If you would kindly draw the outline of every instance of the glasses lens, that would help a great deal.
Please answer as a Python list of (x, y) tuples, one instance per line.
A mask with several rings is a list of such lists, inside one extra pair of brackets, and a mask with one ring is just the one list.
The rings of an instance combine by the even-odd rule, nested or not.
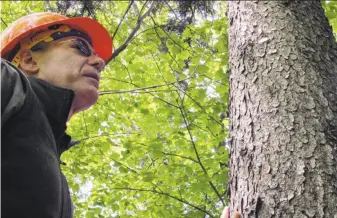
[(90, 48), (88, 47), (87, 43), (86, 43), (82, 40), (81, 39), (77, 39), (77, 41), (78, 49), (86, 56), (90, 56), (92, 52)]

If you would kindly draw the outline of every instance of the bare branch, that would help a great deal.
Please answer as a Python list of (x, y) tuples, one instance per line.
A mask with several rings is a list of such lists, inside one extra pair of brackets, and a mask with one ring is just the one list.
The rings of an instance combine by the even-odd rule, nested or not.
[[(187, 121), (185, 113), (182, 107), (179, 107), (180, 112), (184, 121), (184, 123), (189, 134), (192, 145), (198, 161), (203, 171), (207, 176), (208, 174), (205, 167), (203, 165), (200, 158), (198, 151), (196, 147), (196, 145), (193, 139), (192, 132), (191, 134), (190, 128)], [(209, 183), (211, 187), (214, 191), (218, 197), (221, 202), (222, 202), (223, 206), (227, 206), (226, 205), (224, 201), (220, 194), (214, 185), (210, 180)], [(181, 99), (180, 95), (179, 96)]]
[(179, 198), (168, 193), (167, 193), (160, 191), (146, 189), (136, 188), (123, 187), (119, 188), (115, 187), (117, 188), (110, 188), (112, 189), (119, 190), (136, 191), (147, 192), (151, 192), (157, 194), (163, 195), (174, 199), (180, 202), (188, 205), (208, 215), (210, 216), (208, 217), (214, 218), (214, 216), (207, 211), (197, 206), (192, 204), (181, 198)]
[[(158, 28), (162, 29), (162, 30), (172, 42), (184, 50), (191, 51), (191, 50), (182, 46), (173, 39), (172, 38), (161, 26), (157, 24), (152, 16), (150, 16), (150, 17), (153, 22), (155, 26), (154, 28)], [(159, 38), (159, 35), (158, 36)]]
[(212, 116), (208, 113), (206, 112), (202, 105), (193, 98), (188, 93), (184, 91), (185, 95), (191, 99), (203, 112), (209, 116), (212, 120), (221, 125), (221, 124), (222, 123), (217, 120)]
[[(170, 51), (169, 51), (166, 53), (170, 55), (169, 56), (173, 59), (171, 60), (174, 60), (178, 67), (182, 70), (184, 69), (179, 65), (179, 63), (177, 61), (172, 55)], [(158, 33), (156, 28), (154, 28), (154, 29), (156, 33), (156, 34), (161, 41), (163, 42), (159, 34), (160, 33)], [(151, 51), (151, 53), (153, 57), (153, 53)]]
[(104, 93), (101, 93), (98, 95), (103, 96), (101, 95), (116, 94), (128, 93), (137, 94), (148, 94), (158, 92), (172, 92), (172, 90), (161, 90), (147, 91), (144, 89), (143, 91), (131, 90), (117, 91), (119, 90), (113, 91), (104, 91)]
[[(171, 106), (175, 108), (178, 108), (178, 106), (174, 105), (173, 104), (168, 102), (161, 98), (148, 91), (146, 89), (143, 91), (151, 95), (155, 98), (165, 103), (166, 104)], [(136, 87), (137, 87), (141, 88), (139, 86), (131, 82), (120, 80), (114, 79), (117, 81), (123, 82), (131, 84)]]
[(127, 135), (142, 134), (139, 132), (135, 133), (118, 133), (110, 134), (106, 134), (91, 136), (86, 137), (79, 140), (80, 141), (90, 140), (91, 139), (103, 137), (116, 136), (123, 135)]
[(192, 133), (191, 132), (187, 121), (186, 118), (185, 114), (182, 108), (180, 106), (179, 108), (180, 112), (182, 116), (184, 123), (189, 134), (191, 142), (192, 145), (197, 158), (198, 162), (202, 169), (205, 174), (208, 175), (208, 174), (206, 170), (201, 161), (198, 151), (196, 147), (196, 145), (193, 139)]
[(171, 153), (162, 152), (164, 155), (175, 156), (185, 159), (191, 160), (192, 161), (196, 163), (197, 163), (199, 162), (191, 157), (183, 156)]
[(8, 27), (7, 23), (1, 18), (1, 20), (4, 24), (7, 28)]
[[(181, 81), (187, 80), (185, 79), (183, 80), (181, 80), (174, 82), (158, 85), (155, 85), (141, 88), (130, 90), (106, 90), (102, 91), (99, 93), (100, 95), (109, 94), (128, 93), (129, 92), (134, 93), (132, 92), (143, 91), (149, 89), (159, 88), (160, 87), (172, 85), (176, 83), (183, 82)], [(160, 90), (163, 91), (172, 91), (170, 90)], [(174, 91), (176, 91), (175, 89)]]
[(146, 0), (146, 1), (143, 5), (140, 12), (138, 12), (139, 14), (138, 19), (139, 19), (148, 1), (149, 0)]
[(166, 0), (163, 2), (165, 2), (168, 7), (169, 7), (171, 11), (175, 16), (178, 21), (179, 19), (179, 18), (173, 9)]
[(128, 7), (119, 23), (112, 37), (113, 40), (121, 24), (125, 18), (125, 17), (132, 5), (134, 1), (135, 0), (131, 0), (130, 5), (129, 3)]
[(113, 59), (117, 56), (118, 56), (121, 51), (125, 50), (125, 49), (132, 39), (139, 29), (144, 19), (149, 15), (153, 8), (155, 0), (154, 2), (153, 0), (149, 8), (143, 15), (138, 18), (136, 27), (135, 27), (125, 41), (120, 47), (115, 50), (113, 54), (105, 63), (106, 65)]

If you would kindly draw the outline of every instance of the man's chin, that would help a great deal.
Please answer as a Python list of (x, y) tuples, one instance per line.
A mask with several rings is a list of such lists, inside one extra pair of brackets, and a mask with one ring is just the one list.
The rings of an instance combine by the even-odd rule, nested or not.
[(75, 94), (75, 98), (74, 101), (75, 101), (78, 108), (77, 109), (78, 112), (81, 111), (88, 109), (92, 106), (97, 103), (99, 95), (98, 90), (96, 89), (91, 89), (89, 93), (89, 91), (84, 94), (80, 95), (79, 96)]
[(88, 94), (86, 97), (84, 100), (84, 101), (86, 104), (88, 108), (89, 108), (95, 104), (96, 104), (98, 100), (99, 94), (98, 90), (93, 91), (89, 96)]

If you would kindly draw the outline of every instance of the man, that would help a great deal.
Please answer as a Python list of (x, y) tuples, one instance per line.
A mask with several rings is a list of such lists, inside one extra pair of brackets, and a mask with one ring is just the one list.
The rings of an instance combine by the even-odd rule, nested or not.
[(8, 27), (1, 35), (1, 57), (8, 61), (1, 60), (1, 142), (2, 146), (1, 159), (1, 217), (22, 218), (72, 217), (73, 210), (68, 187), (66, 180), (60, 169), (60, 155), (72, 145), (70, 138), (65, 132), (66, 128), (66, 122), (75, 114), (88, 108), (97, 102), (100, 76), (99, 72), (103, 69), (105, 62), (112, 54), (112, 41), (108, 32), (101, 24), (89, 18), (70, 18), (54, 13), (36, 13), (21, 18)]
[[(1, 35), (1, 58), (6, 59), (1, 61), (1, 139), (2, 146), (1, 159), (1, 217), (6, 218), (48, 218), (73, 217), (73, 209), (68, 187), (66, 180), (60, 169), (60, 155), (72, 146), (69, 136), (65, 133), (66, 123), (74, 114), (89, 108), (97, 102), (100, 77), (99, 72), (104, 68), (104, 62), (112, 56), (112, 41), (107, 30), (97, 22), (89, 18), (70, 18), (54, 13), (36, 13), (21, 18), (9, 26)], [(222, 217), (227, 218), (229, 212), (226, 208)]]

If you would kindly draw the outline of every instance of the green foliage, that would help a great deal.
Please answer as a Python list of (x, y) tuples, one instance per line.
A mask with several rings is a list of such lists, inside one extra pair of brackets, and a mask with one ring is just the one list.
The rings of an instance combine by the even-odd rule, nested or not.
[[(90, 180), (93, 184), (90, 197), (86, 201), (88, 206), (96, 207), (100, 201), (104, 209), (99, 212), (105, 217), (114, 214), (119, 217), (137, 216), (142, 217), (201, 217), (207, 213), (211, 216), (219, 216), (222, 207), (217, 206), (220, 199), (209, 184), (210, 180), (222, 197), (226, 189), (225, 168), (220, 169), (220, 162), (226, 159), (225, 150), (218, 151), (219, 143), (225, 140), (226, 132), (221, 126), (219, 114), (227, 109), (227, 102), (222, 100), (223, 93), (214, 89), (221, 81), (215, 76), (222, 78), (223, 66), (227, 64), (222, 56), (226, 54), (226, 47), (204, 48), (201, 43), (209, 44), (211, 39), (216, 43), (220, 40), (224, 41), (226, 21), (221, 28), (217, 27), (217, 33), (213, 33), (215, 26), (210, 22), (202, 22), (199, 27), (191, 25), (187, 27), (182, 35), (165, 31), (162, 27), (167, 21), (168, 7), (156, 12), (162, 16), (146, 18), (138, 35), (118, 57), (110, 63), (109, 69), (104, 72), (101, 90), (136, 90), (124, 93), (102, 95), (97, 105), (92, 109), (74, 118), (68, 127), (74, 138), (90, 138), (66, 154), (63, 158), (68, 165), (67, 177), (80, 177), (81, 186)], [(124, 40), (134, 26), (137, 15), (129, 14), (127, 19), (120, 26), (114, 42), (117, 48)], [(117, 18), (122, 16), (127, 7), (127, 3), (115, 2), (111, 8)], [(75, 212), (79, 218), (89, 213), (82, 209)], [(81, 196), (75, 193), (74, 198), (75, 202), (82, 202)], [(111, 21), (112, 29), (116, 29), (118, 23), (116, 19)], [(70, 169), (74, 165), (79, 165), (79, 171)], [(80, 131), (85, 125), (89, 131)], [(139, 8), (144, 3), (136, 2)], [(97, 12), (97, 18), (104, 15)], [(225, 90), (228, 84), (221, 84)], [(198, 162), (197, 153), (200, 158)], [(201, 165), (205, 167), (204, 172)]]
[[(191, 24), (186, 25), (182, 31), (168, 31), (168, 17), (179, 16), (173, 13), (179, 7), (173, 1), (166, 4), (156, 3), (154, 13), (145, 18), (139, 30), (123, 52), (110, 62), (102, 74), (101, 96), (97, 104), (90, 109), (74, 116), (68, 126), (68, 132), (72, 138), (83, 142), (62, 155), (62, 159), (67, 165), (62, 167), (71, 188), (72, 197), (76, 207), (75, 217), (219, 217), (226, 197), (228, 150), (223, 146), (227, 135), (228, 120), (219, 114), (226, 114), (228, 101), (227, 46), (227, 20), (224, 16), (225, 2), (215, 2), (215, 14), (206, 18), (196, 14), (196, 20)], [(95, 11), (95, 16), (113, 35), (118, 27), (114, 40), (115, 49), (121, 46), (137, 24), (139, 13), (143, 14), (149, 7), (149, 3), (143, 7), (145, 2), (135, 1), (125, 17), (129, 2), (122, 1), (103, 1), (99, 11)], [(3, 1), (1, 15), (2, 21), (1, 30), (18, 18), (29, 13), (45, 11), (56, 4), (52, 2), (47, 3), (40, 1)], [(336, 5), (331, 2), (324, 4), (327, 15), (336, 33)]]
[(335, 1), (333, 1), (321, 0), (322, 5), (325, 11), (326, 17), (327, 17), (332, 28), (334, 33), (334, 35), (337, 41), (337, 2)]
[[(226, 162), (228, 158), (227, 150), (221, 143), (225, 140), (227, 132), (219, 115), (227, 110), (227, 76), (224, 68), (227, 64), (226, 30), (227, 20), (219, 15), (224, 13), (223, 9), (218, 9), (218, 19), (209, 18), (205, 21), (201, 18), (197, 18), (197, 24), (188, 24), (181, 32), (167, 31), (168, 18), (178, 6), (171, 2), (170, 7), (156, 4), (156, 14), (151, 14), (143, 22), (140, 29), (125, 50), (116, 57), (106, 68), (102, 75), (101, 96), (98, 103), (91, 109), (74, 116), (68, 126), (68, 133), (75, 139), (83, 140), (81, 143), (62, 155), (62, 159), (67, 165), (61, 167), (68, 180), (76, 208), (75, 217), (203, 217), (207, 214), (211, 217), (219, 216), (222, 209), (227, 180), (227, 168), (220, 164)], [(149, 7), (149, 3), (143, 8), (144, 2), (135, 1), (127, 15), (123, 18), (130, 2), (112, 2), (106, 1), (100, 11), (95, 12), (96, 18), (106, 26), (113, 36), (118, 26), (113, 45), (118, 48), (125, 40), (136, 25), (136, 21), (140, 13), (144, 14)], [(33, 11), (44, 11), (45, 2), (3, 2), (3, 20), (8, 24), (16, 19)], [(49, 1), (48, 8), (55, 7), (55, 3)], [(116, 90), (123, 91), (116, 94)]]

